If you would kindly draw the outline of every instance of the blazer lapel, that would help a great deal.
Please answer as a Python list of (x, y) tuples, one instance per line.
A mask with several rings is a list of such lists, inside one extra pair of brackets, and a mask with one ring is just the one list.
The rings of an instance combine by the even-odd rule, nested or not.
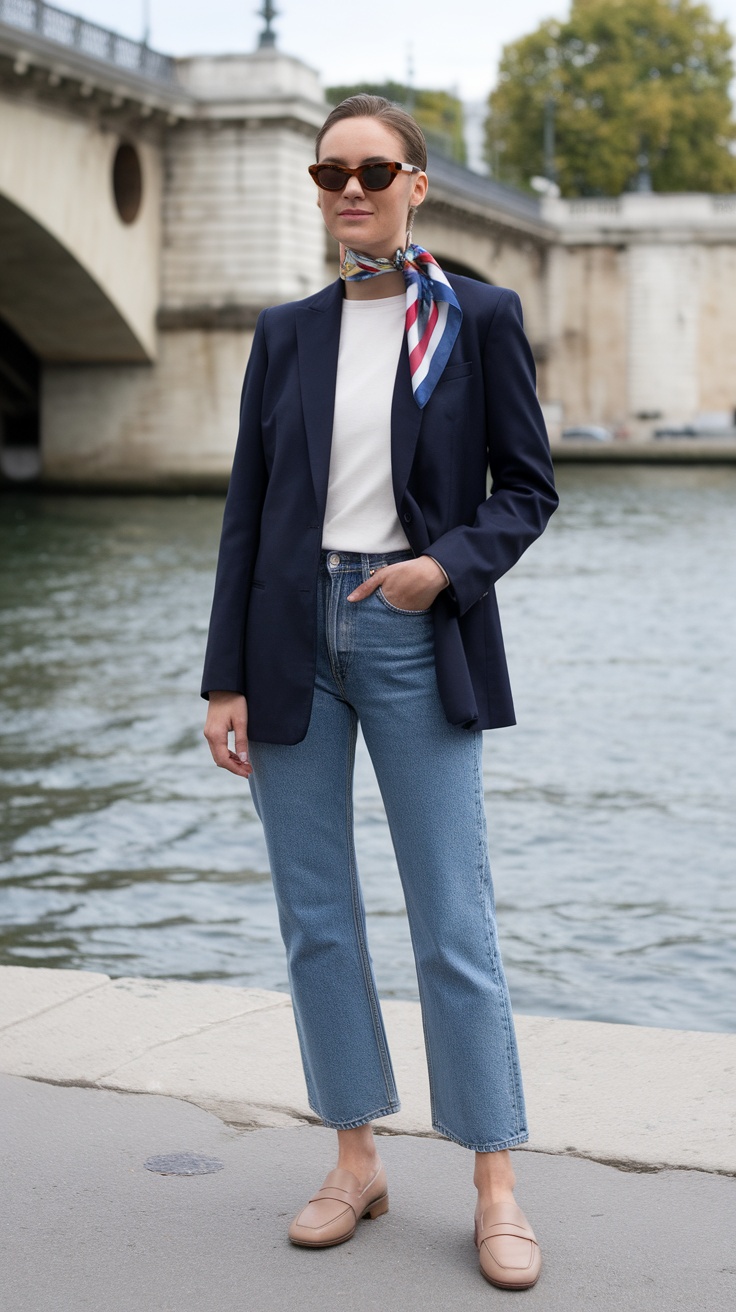
[(326, 502), (334, 410), (343, 289), (342, 279), (338, 279), (321, 292), (312, 304), (298, 308), (296, 316), (298, 360), (302, 405), (314, 490), (320, 514), (324, 512)]
[(407, 338), (404, 332), (394, 387), (391, 414), (391, 452), (393, 488), (396, 507), (399, 513), (407, 485), (417, 443), (423, 412), (416, 402), (412, 391)]

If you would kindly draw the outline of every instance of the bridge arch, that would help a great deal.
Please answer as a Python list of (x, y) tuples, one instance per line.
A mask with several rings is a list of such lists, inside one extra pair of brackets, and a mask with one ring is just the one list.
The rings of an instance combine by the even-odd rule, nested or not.
[(464, 262), (442, 252), (433, 250), (432, 253), (442, 268), (448, 272), (468, 277), (487, 284), (493, 282), (489, 277)]
[(96, 362), (104, 360), (147, 360), (149, 356), (127, 320), (97, 280), (64, 243), (26, 211), (0, 193), (0, 315), (39, 358), (49, 362)]
[(0, 319), (0, 475), (19, 482), (37, 477), (40, 472), (40, 379), (41, 371), (39, 358), (11, 328)]
[(53, 113), (27, 101), (4, 100), (0, 120), (0, 316), (42, 361), (71, 363), (146, 362), (155, 357), (155, 317), (159, 292), (160, 221), (160, 166), (158, 150), (148, 145), (137, 144), (143, 179), (142, 205), (134, 223), (124, 223), (116, 205), (113, 187), (113, 165), (120, 142), (116, 134), (97, 124), (60, 111)]

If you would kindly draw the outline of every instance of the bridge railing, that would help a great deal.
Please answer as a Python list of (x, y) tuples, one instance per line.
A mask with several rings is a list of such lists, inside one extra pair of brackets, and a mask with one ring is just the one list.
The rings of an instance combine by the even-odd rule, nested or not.
[(170, 83), (175, 80), (175, 67), (173, 59), (146, 46), (39, 0), (0, 0), (0, 22), (32, 33), (75, 50), (82, 54), (122, 68), (154, 81)]

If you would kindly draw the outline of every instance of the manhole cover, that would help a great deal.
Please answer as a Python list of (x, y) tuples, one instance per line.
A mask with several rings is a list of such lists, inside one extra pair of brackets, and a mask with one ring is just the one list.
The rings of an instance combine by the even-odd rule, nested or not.
[(145, 1168), (151, 1171), (163, 1174), (189, 1176), (206, 1174), (218, 1171), (224, 1168), (224, 1163), (220, 1160), (197, 1153), (185, 1151), (149, 1157), (144, 1163)]

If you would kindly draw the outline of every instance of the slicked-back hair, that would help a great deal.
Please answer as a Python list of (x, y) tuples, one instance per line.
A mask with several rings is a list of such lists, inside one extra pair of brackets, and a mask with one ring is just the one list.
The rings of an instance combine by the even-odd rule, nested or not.
[(315, 154), (318, 161), (322, 140), (327, 131), (337, 122), (352, 117), (374, 117), (380, 119), (400, 137), (404, 146), (405, 162), (419, 166), (422, 170), (426, 170), (427, 158), (427, 146), (423, 132), (413, 117), (400, 106), (381, 96), (360, 93), (347, 98), (333, 108), (317, 134), (315, 142)]

